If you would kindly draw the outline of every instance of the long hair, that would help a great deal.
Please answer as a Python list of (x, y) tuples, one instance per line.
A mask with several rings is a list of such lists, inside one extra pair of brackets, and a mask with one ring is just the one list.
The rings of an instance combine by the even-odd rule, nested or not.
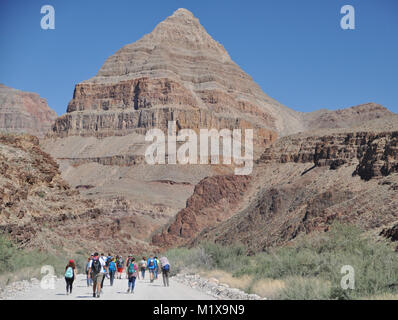
[(67, 267), (72, 267), (73, 270), (74, 268), (75, 270), (76, 266), (74, 262), (71, 263), (69, 262), (65, 269), (65, 270), (69, 268)]

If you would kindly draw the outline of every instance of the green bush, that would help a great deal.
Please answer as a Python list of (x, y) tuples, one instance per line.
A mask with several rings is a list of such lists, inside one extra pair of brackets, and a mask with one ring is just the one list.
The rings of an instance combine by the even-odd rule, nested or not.
[[(362, 230), (354, 226), (335, 223), (329, 233), (320, 233), (305, 237), (297, 241), (294, 246), (277, 248), (269, 254), (259, 254), (256, 259), (256, 264), (251, 268), (244, 270), (243, 273), (254, 274), (277, 279), (294, 276), (305, 277), (315, 277), (329, 281), (332, 285), (331, 298), (356, 298), (394, 291), (394, 285), (397, 281), (398, 267), (398, 256), (387, 241), (376, 242), (364, 237)], [(342, 295), (340, 283), (342, 276), (341, 269), (345, 264), (353, 267), (355, 271), (355, 290), (347, 289)]]
[(331, 288), (330, 283), (321, 279), (315, 278), (295, 277), (285, 279), (286, 287), (277, 295), (276, 299), (285, 300), (325, 300), (330, 299), (331, 292)]
[[(204, 270), (219, 269), (230, 272), (235, 276), (249, 275), (256, 279), (268, 278), (285, 280), (287, 286), (281, 293), (280, 298), (287, 299), (353, 299), (383, 294), (393, 294), (398, 292), (398, 255), (387, 240), (376, 241), (365, 237), (363, 231), (358, 227), (351, 225), (334, 223), (329, 232), (315, 233), (303, 236), (295, 240), (293, 245), (274, 248), (267, 252), (263, 252), (250, 257), (246, 255), (246, 249), (243, 245), (223, 246), (212, 243), (203, 243), (199, 246), (190, 250), (185, 248), (171, 250), (167, 253), (170, 257), (170, 263), (177, 265), (178, 271), (183, 266), (192, 270)], [(342, 278), (341, 269), (345, 265), (353, 266), (355, 273), (355, 289), (342, 290), (340, 283)]]
[(191, 249), (183, 248), (179, 248), (171, 249), (165, 254), (170, 262), (171, 266), (171, 271), (170, 269), (171, 276), (181, 272), (185, 272), (190, 271), (194, 272), (200, 270), (208, 270), (213, 268), (214, 263), (210, 255), (205, 250), (203, 247), (199, 247)]
[[(30, 276), (41, 277), (41, 267), (45, 265), (49, 265), (53, 266), (57, 275), (63, 275), (69, 259), (65, 257), (65, 253), (61, 252), (58, 255), (50, 254), (36, 250), (31, 250), (18, 248), (18, 246), (12, 242), (4, 235), (0, 235), (0, 275), (9, 274), (11, 279), (11, 274), (18, 271), (22, 277), (24, 273)], [(72, 255), (71, 258), (75, 260), (79, 272), (85, 271), (85, 263), (87, 258), (83, 253)]]

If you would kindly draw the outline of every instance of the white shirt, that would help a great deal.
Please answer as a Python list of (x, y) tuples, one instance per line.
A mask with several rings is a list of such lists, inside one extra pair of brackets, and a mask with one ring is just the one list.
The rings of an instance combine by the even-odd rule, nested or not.
[[(103, 259), (102, 260), (100, 256), (99, 261), (101, 265), (101, 268), (100, 273), (105, 273), (105, 268), (104, 268), (106, 264)], [(91, 259), (89, 266), (89, 268), (92, 268), (93, 259), (92, 261)]]

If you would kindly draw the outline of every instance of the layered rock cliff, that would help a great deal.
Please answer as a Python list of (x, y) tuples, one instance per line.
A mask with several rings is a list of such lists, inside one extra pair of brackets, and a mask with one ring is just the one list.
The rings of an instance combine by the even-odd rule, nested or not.
[(323, 136), (300, 135), (283, 138), (270, 147), (268, 147), (258, 161), (258, 164), (265, 164), (274, 162), (283, 163), (291, 162), (300, 163), (312, 163), (316, 166), (327, 166), (331, 169), (335, 169), (344, 164), (358, 164), (352, 175), (358, 174), (361, 178), (367, 180), (377, 176), (386, 176), (394, 172), (398, 172), (398, 131), (382, 132), (384, 131), (374, 132), (354, 132), (342, 133), (336, 132)]
[(51, 129), (57, 116), (56, 112), (49, 107), (46, 100), (35, 93), (25, 92), (4, 86), (5, 85), (0, 84), (0, 131), (4, 132), (23, 133), (27, 133), (42, 137)]
[(223, 46), (213, 39), (190, 12), (184, 9), (180, 9), (158, 25), (153, 31), (136, 42), (125, 46), (108, 59), (95, 77), (76, 85), (72, 101), (68, 105), (67, 114), (58, 119), (53, 129), (56, 136), (79, 135), (94, 135), (98, 136), (121, 135), (137, 131), (143, 133), (149, 128), (167, 129), (167, 120), (175, 120), (179, 122), (179, 128), (252, 128), (256, 130), (255, 136), (262, 136), (257, 142), (262, 146), (274, 140), (277, 132), (289, 132), (295, 125), (300, 126), (295, 112), (283, 106), (263, 93), (257, 84), (232, 61)]

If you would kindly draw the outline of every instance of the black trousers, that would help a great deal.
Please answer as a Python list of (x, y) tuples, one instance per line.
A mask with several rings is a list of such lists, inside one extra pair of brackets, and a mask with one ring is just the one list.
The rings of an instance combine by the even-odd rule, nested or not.
[(74, 280), (74, 277), (70, 278), (66, 278), (65, 276), (66, 286), (66, 291), (72, 293), (73, 284)]

